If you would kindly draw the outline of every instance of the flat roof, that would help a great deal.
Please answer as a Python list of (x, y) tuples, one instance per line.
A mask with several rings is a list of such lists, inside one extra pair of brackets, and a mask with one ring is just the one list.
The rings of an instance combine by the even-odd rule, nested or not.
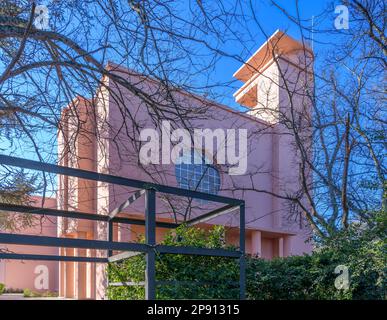
[(313, 53), (312, 49), (305, 44), (293, 38), (282, 31), (278, 30), (259, 48), (232, 76), (241, 81), (246, 82), (256, 73), (272, 59), (273, 59), (275, 55), (282, 55), (290, 53), (296, 51), (304, 50), (309, 52), (313, 57)]

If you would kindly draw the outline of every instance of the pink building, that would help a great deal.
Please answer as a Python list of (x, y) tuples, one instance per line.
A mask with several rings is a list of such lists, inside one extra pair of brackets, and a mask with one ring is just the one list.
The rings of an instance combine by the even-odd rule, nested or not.
[[(21, 291), (27, 288), (31, 290), (40, 292), (44, 291), (57, 292), (59, 288), (59, 266), (58, 262), (52, 261), (34, 261), (28, 260), (24, 261), (12, 260), (0, 260), (0, 283), (4, 283), (7, 289), (17, 290)], [(56, 217), (43, 217), (35, 215), (31, 222), (31, 227), (15, 233), (42, 236), (48, 236), (57, 237), (57, 221)], [(5, 250), (11, 253), (57, 255), (59, 250), (54, 247), (42, 247), (14, 245), (0, 245), (0, 249)], [(44, 207), (55, 209), (57, 205), (56, 199), (50, 198), (45, 199)], [(42, 205), (42, 199), (34, 196), (32, 206), (38, 207)], [(11, 214), (17, 215), (15, 212)]]
[[(94, 98), (90, 100), (78, 97), (62, 112), (62, 127), (58, 134), (59, 164), (104, 173), (185, 188), (196, 188), (200, 191), (244, 199), (246, 204), (246, 252), (268, 259), (312, 252), (312, 246), (308, 241), (312, 232), (302, 217), (293, 215), (288, 202), (272, 195), (299, 190), (298, 178), (299, 160), (286, 127), (279, 123), (280, 115), (289, 113), (291, 108), (288, 96), (289, 86), (295, 96), (296, 108), (302, 108), (307, 119), (310, 114), (310, 103), (304, 93), (312, 88), (312, 52), (297, 41), (278, 30), (266, 43), (262, 45), (244, 65), (234, 73), (234, 77), (242, 82), (242, 86), (234, 95), (237, 102), (252, 109), (246, 114), (242, 114), (226, 106), (177, 90), (167, 99), (161, 94), (159, 82), (113, 64), (108, 64), (107, 69), (137, 88), (159, 103), (160, 109), (168, 107), (171, 100), (198, 113), (188, 120), (187, 128), (220, 130), (245, 129), (248, 137), (245, 151), (241, 147), (242, 140), (237, 135), (236, 145), (245, 153), (247, 169), (242, 175), (229, 175), (230, 165), (217, 163), (217, 156), (212, 149), (204, 149), (205, 158), (215, 158), (214, 164), (189, 165), (169, 163), (144, 165), (139, 159), (141, 148), (147, 143), (141, 139), (141, 130), (154, 129), (161, 138), (168, 123), (154, 120), (152, 107), (126, 88), (120, 82), (105, 78)], [(59, 176), (58, 209), (73, 210), (107, 215), (126, 200), (134, 190), (127, 188), (89, 181), (82, 179)], [(105, 264), (59, 262), (59, 294), (66, 297), (79, 298), (104, 299), (107, 285)], [(183, 221), (193, 217), (203, 210), (211, 209), (211, 203), (179, 200), (165, 196), (157, 199), (157, 216), (159, 221)], [(65, 218), (58, 220), (58, 235), (65, 237), (107, 240), (106, 224)], [(238, 236), (238, 216), (232, 212), (226, 215), (211, 220), (201, 225), (221, 224), (226, 226), (226, 242), (237, 243)], [(135, 241), (144, 229), (140, 226), (125, 227), (118, 224), (113, 238), (119, 241)], [(139, 200), (124, 210), (121, 215), (140, 218), (144, 213), (143, 201)], [(103, 256), (107, 253), (81, 249), (60, 249), (63, 255)], [(160, 229), (157, 234), (159, 242), (166, 230)], [(183, 126), (177, 121), (171, 121), (172, 128)], [(215, 133), (217, 146), (223, 143)], [(160, 143), (160, 155), (164, 149)]]

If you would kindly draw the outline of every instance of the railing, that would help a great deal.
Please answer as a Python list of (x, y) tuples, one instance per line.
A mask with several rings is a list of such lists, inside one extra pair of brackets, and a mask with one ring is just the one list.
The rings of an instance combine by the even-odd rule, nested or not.
[[(0, 155), (0, 164), (5, 165), (97, 181), (135, 188), (139, 190), (108, 215), (103, 215), (73, 211), (61, 210), (20, 205), (0, 203), (0, 210), (16, 212), (23, 214), (35, 214), (106, 222), (108, 229), (108, 240), (91, 240), (4, 233), (0, 233), (0, 243), (9, 244), (41, 246), (94, 249), (107, 251), (107, 258), (54, 255), (23, 254), (15, 253), (0, 253), (0, 259), (40, 260), (103, 263), (118, 261), (125, 259), (138, 253), (145, 253), (146, 260), (145, 281), (145, 299), (156, 299), (156, 254), (176, 254), (226, 257), (239, 259), (240, 278), (239, 283), (240, 299), (245, 299), (245, 204), (242, 200), (189, 190), (137, 180), (72, 168), (14, 157), (4, 155)], [(172, 246), (160, 245), (156, 243), (156, 231), (157, 227), (166, 228), (178, 228), (179, 223), (160, 222), (156, 220), (156, 196), (157, 192), (184, 197), (193, 198), (225, 204), (224, 206), (189, 220), (185, 224), (192, 225), (206, 221), (239, 208), (240, 226), (240, 237), (239, 250), (214, 249), (185, 246)], [(145, 226), (145, 243), (137, 243), (117, 242), (113, 241), (114, 223), (141, 225)], [(142, 196), (145, 195), (145, 220), (135, 219), (115, 216), (122, 210)], [(124, 252), (113, 256), (113, 250)]]

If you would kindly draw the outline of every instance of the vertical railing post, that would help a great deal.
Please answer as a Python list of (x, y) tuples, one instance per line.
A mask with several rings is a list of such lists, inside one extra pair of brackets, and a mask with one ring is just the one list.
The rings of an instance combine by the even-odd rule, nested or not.
[(244, 203), (240, 205), (240, 247), (241, 257), (239, 258), (240, 274), (240, 299), (244, 301), (246, 293), (246, 271), (245, 250), (245, 205)]
[[(108, 223), (108, 241), (111, 242), (113, 241), (113, 234), (114, 232), (113, 227), (113, 223), (114, 222), (110, 221)], [(113, 254), (113, 250), (108, 250), (108, 257), (112, 256)]]
[[(111, 242), (113, 241), (113, 236), (114, 232), (113, 228), (114, 226), (112, 221), (110, 221), (107, 223), (108, 233), (108, 241)], [(107, 256), (110, 257), (113, 255), (113, 250), (109, 249), (107, 252)], [(106, 284), (108, 288), (109, 286), (109, 277), (106, 277)], [(106, 295), (104, 299), (107, 299)]]
[[(156, 243), (156, 203), (155, 190), (151, 189), (147, 189), (145, 195), (145, 230), (146, 244), (153, 247)], [(155, 255), (155, 251), (152, 249), (146, 253), (146, 262), (145, 285), (145, 300), (152, 300), (156, 298), (156, 284)]]

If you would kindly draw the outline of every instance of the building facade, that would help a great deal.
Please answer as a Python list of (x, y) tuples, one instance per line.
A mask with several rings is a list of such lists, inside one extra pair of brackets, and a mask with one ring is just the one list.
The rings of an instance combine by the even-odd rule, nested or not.
[[(107, 69), (117, 77), (102, 78), (102, 84), (92, 99), (78, 97), (63, 110), (61, 125), (58, 135), (58, 164), (98, 172), (244, 199), (246, 204), (246, 248), (248, 253), (268, 259), (310, 253), (312, 249), (310, 228), (301, 214), (295, 214), (287, 200), (277, 196), (283, 192), (296, 192), (301, 188), (298, 181), (300, 160), (286, 127), (279, 121), (282, 115), (290, 113), (293, 108), (301, 108), (307, 119), (311, 112), (311, 105), (304, 91), (312, 91), (313, 76), (312, 69), (313, 55), (310, 49), (281, 31), (276, 31), (233, 76), (243, 84), (234, 95), (236, 102), (251, 109), (246, 113), (238, 112), (231, 108), (180, 90), (174, 90), (167, 100), (163, 95), (159, 81), (144, 77), (140, 74), (113, 64), (108, 64)], [(217, 163), (218, 155), (211, 149), (186, 146), (192, 155), (214, 160), (212, 164), (202, 163), (198, 164), (174, 163), (170, 159), (163, 163), (144, 163), (141, 159), (141, 150), (149, 142), (142, 139), (142, 131), (152, 129), (161, 140), (159, 161), (170, 150), (164, 150), (167, 133), (174, 135), (173, 130), (182, 126), (184, 122), (168, 121), (154, 115), (171, 105), (171, 101), (194, 112), (184, 129), (210, 130), (218, 148), (224, 141), (218, 137), (229, 130), (244, 129), (247, 133), (247, 145), (242, 149), (241, 135), (235, 134), (239, 155), (244, 152), (247, 169), (241, 174), (230, 174), (230, 164)], [(127, 199), (136, 190), (72, 177), (59, 176), (58, 185), (57, 208), (102, 214), (109, 214)], [(58, 267), (59, 294), (64, 297), (83, 299), (105, 299), (107, 284), (105, 264), (59, 262)], [(212, 207), (212, 203), (171, 198), (162, 195), (156, 202), (157, 220), (162, 221), (185, 221)], [(58, 235), (63, 237), (106, 240), (108, 236), (106, 223), (60, 218), (57, 224)], [(214, 224), (223, 224), (226, 228), (225, 241), (238, 245), (238, 214), (232, 212), (201, 224), (205, 229)], [(114, 239), (118, 241), (136, 241), (144, 232), (143, 227), (117, 225)], [(120, 213), (121, 216), (144, 218), (144, 202), (139, 199)], [(60, 249), (61, 255), (106, 256), (106, 252), (84, 249)], [(158, 229), (157, 240), (161, 241), (167, 229)], [(135, 88), (148, 93), (146, 97), (137, 95)], [(147, 99), (157, 102), (159, 107), (154, 109)], [(134, 86), (129, 91), (120, 79)], [(292, 104), (289, 98), (289, 90), (292, 90)]]

